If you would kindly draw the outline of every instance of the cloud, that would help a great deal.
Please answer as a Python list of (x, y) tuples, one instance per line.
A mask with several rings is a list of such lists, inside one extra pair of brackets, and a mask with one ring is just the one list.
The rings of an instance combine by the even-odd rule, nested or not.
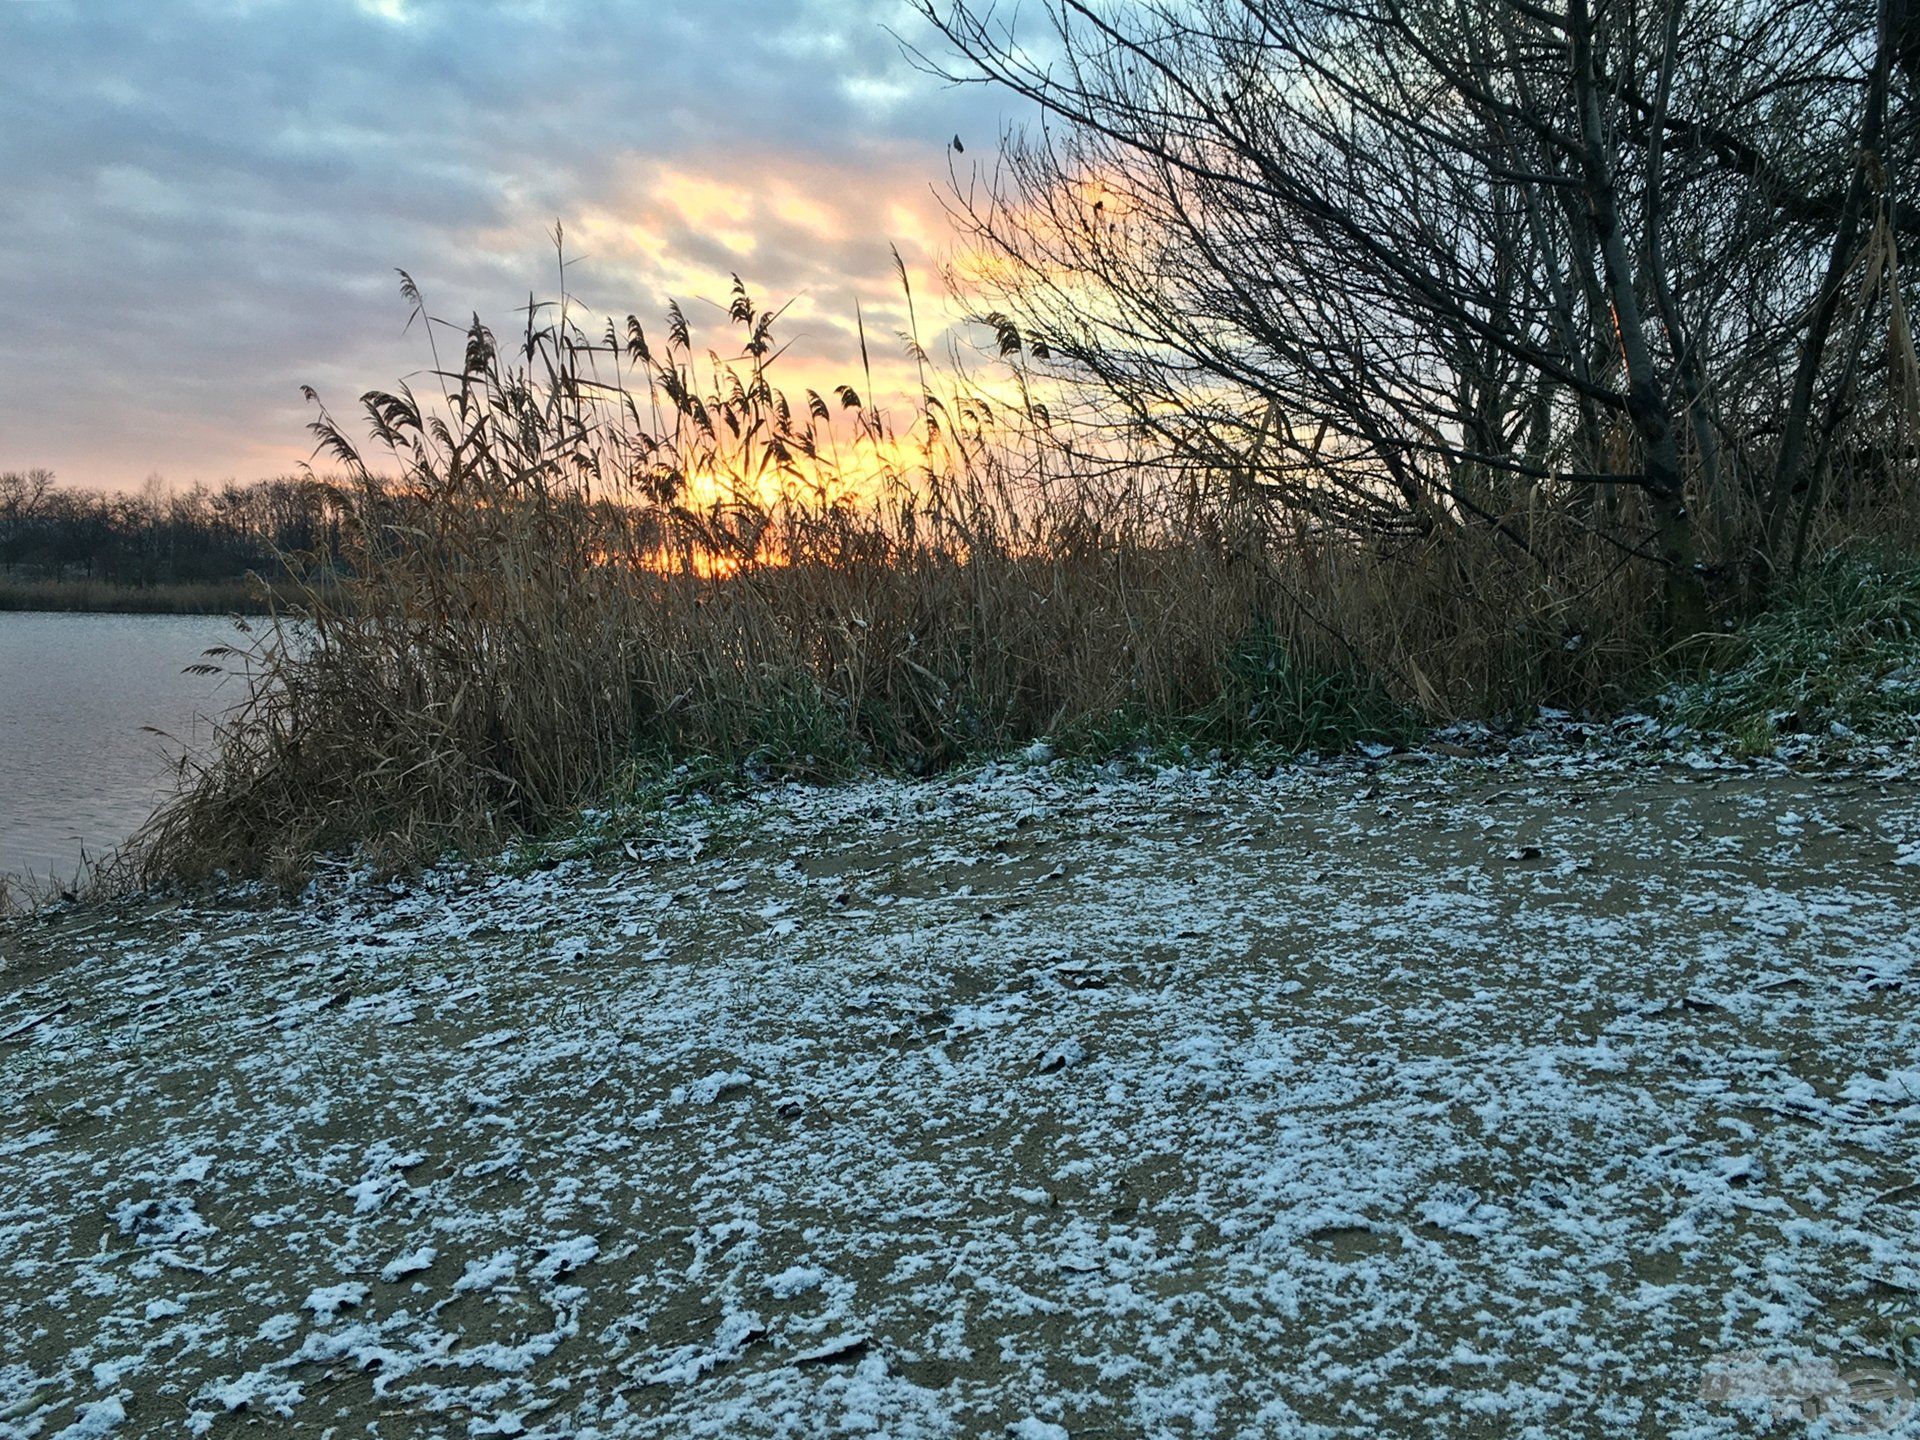
[(886, 245), (899, 240), (919, 285), (931, 285), (947, 139), (958, 131), (990, 142), (1004, 120), (991, 93), (946, 88), (913, 70), (888, 28), (924, 40), (902, 0), (741, 0), (697, 6), (568, 0), (41, 0), (0, 4), (0, 50), (9, 56), (9, 84), (0, 90), (0, 268), (9, 302), (0, 337), (0, 467), (47, 463), (79, 483), (130, 484), (155, 468), (177, 479), (249, 476), (305, 456), (303, 382), (317, 386), (336, 409), (424, 364), (418, 334), (405, 338), (393, 268), (408, 268), (439, 312), (511, 323), (511, 308), (555, 284), (547, 226), (559, 219), (581, 259), (569, 279), (591, 309), (655, 319), (669, 296), (722, 298), (733, 270), (769, 299), (803, 296), (790, 313), (801, 351), (838, 365), (852, 358), (855, 299), (883, 331), (904, 325)]

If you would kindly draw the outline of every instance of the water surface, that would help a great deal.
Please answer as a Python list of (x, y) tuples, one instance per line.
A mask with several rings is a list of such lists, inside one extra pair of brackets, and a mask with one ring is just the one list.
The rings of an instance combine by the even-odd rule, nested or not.
[[(238, 698), (239, 680), (184, 674), (208, 647), (235, 639), (233, 621), (220, 617), (93, 614), (57, 612), (0, 612), (0, 874), (71, 875), (85, 856), (102, 854), (127, 838), (148, 814), (172, 778), (171, 758), (210, 735), (208, 720)], [(143, 727), (165, 731), (166, 740)]]

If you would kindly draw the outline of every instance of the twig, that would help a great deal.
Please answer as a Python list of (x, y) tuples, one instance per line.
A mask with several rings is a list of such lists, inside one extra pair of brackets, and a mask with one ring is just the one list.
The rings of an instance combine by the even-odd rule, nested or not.
[(50, 1010), (20, 1023), (0, 1035), (0, 1043), (11, 1041), (33, 1030), (42, 1024), (63, 1014), (73, 1008), (74, 1000), (68, 999)]

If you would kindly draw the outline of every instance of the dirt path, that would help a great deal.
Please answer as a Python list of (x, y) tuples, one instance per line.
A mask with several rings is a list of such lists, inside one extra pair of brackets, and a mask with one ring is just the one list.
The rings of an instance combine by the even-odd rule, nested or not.
[(434, 877), (410, 889), (339, 879), (288, 911), (197, 905), (132, 916), (73, 913), (0, 931), (0, 1436), (209, 1435), (884, 1436), (1741, 1435), (1860, 1423), (1920, 1435), (1920, 1416), (1887, 1348), (1920, 1319), (1920, 791), (1909, 778), (1656, 768), (1550, 750), (1534, 757), (1103, 780), (1039, 768), (921, 786), (878, 783), (687, 815), (625, 855), (516, 878)]

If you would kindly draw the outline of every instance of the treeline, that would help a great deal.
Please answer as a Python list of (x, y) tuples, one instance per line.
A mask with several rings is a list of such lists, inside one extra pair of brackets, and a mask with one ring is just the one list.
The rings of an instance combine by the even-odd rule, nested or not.
[(342, 552), (344, 499), (334, 484), (312, 477), (282, 477), (211, 487), (199, 484), (171, 494), (155, 480), (136, 492), (101, 492), (61, 486), (49, 470), (0, 471), (0, 579), (18, 583), (134, 587), (237, 585), (251, 575), (270, 581), (288, 578), (289, 564), (338, 568)]

